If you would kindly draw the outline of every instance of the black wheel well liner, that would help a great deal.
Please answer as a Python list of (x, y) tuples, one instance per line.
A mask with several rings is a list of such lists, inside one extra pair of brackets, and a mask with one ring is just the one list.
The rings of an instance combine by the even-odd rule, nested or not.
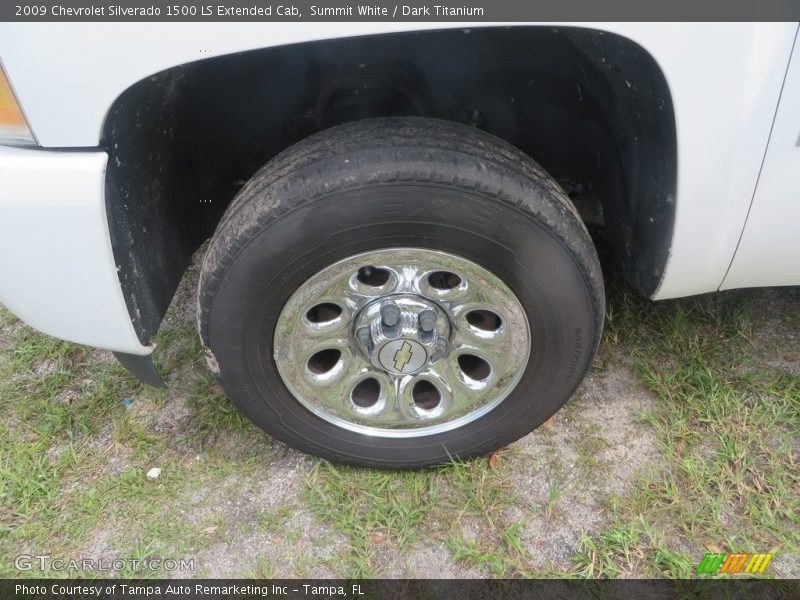
[(574, 190), (590, 190), (601, 202), (605, 235), (627, 280), (645, 295), (652, 295), (659, 285), (669, 253), (676, 205), (677, 147), (672, 99), (664, 75), (649, 53), (633, 41), (611, 33), (580, 27), (518, 26), (399, 33), (303, 43), (215, 57), (167, 69), (134, 84), (115, 100), (104, 123), (101, 145), (109, 154), (106, 182), (106, 203), (112, 246), (127, 307), (139, 339), (145, 344), (154, 335), (195, 250), (212, 234), (228, 204), (244, 182), (272, 156), (315, 131), (342, 122), (377, 116), (423, 115), (466, 123), (491, 132), (526, 151), (558, 180), (576, 184)]

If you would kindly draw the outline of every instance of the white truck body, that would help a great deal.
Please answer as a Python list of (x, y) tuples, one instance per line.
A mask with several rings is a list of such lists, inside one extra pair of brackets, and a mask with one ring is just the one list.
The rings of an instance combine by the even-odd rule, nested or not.
[[(103, 125), (116, 98), (137, 81), (176, 65), (243, 51), (316, 40), (446, 28), (498, 27), (504, 24), (430, 23), (199, 24), (43, 23), (1, 23), (0, 28), (0, 59), (40, 147), (0, 147), (0, 301), (34, 328), (63, 339), (134, 355), (148, 355), (153, 349), (136, 336), (121, 289), (109, 235), (104, 196), (107, 154), (99, 148)], [(739, 287), (800, 285), (800, 239), (795, 230), (800, 207), (792, 176), (800, 170), (800, 59), (796, 47), (797, 23), (647, 23), (539, 23), (535, 26), (585, 26), (626, 37), (648, 51), (663, 71), (674, 105), (678, 163), (675, 223), (668, 261), (654, 299), (664, 299)]]

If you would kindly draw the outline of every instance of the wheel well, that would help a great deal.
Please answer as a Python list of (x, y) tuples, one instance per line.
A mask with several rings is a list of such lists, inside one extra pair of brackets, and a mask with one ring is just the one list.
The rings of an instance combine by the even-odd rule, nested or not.
[(123, 291), (138, 337), (145, 344), (155, 332), (193, 253), (214, 230), (229, 202), (246, 180), (265, 162), (291, 144), (319, 130), (343, 122), (372, 117), (413, 115), (435, 117), (477, 126), (512, 143), (537, 160), (580, 204), (589, 194), (598, 200), (604, 231), (628, 280), (645, 295), (655, 293), (668, 256), (674, 218), (677, 156), (674, 117), (670, 93), (660, 68), (644, 49), (624, 37), (584, 28), (529, 26), (404, 33), (297, 44), (218, 57), (170, 68), (132, 85), (114, 102), (104, 123), (102, 145), (109, 154), (106, 199), (112, 243)]

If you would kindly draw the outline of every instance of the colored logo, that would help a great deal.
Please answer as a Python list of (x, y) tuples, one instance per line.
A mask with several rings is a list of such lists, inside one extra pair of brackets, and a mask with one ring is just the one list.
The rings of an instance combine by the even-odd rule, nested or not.
[(772, 553), (767, 554), (761, 553), (706, 553), (696, 570), (696, 573), (713, 574), (735, 574), (739, 573), (752, 574), (762, 574), (773, 557)]

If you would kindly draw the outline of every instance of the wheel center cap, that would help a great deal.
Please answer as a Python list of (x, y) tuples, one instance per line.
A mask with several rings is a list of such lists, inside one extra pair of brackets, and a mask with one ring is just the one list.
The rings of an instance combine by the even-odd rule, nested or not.
[(412, 339), (399, 339), (388, 342), (383, 346), (378, 354), (378, 361), (385, 370), (393, 373), (402, 375), (415, 373), (421, 369), (426, 363), (428, 358), (428, 354), (423, 345)]
[(423, 370), (427, 364), (437, 361), (446, 353), (451, 327), (447, 314), (435, 303), (422, 296), (414, 294), (399, 294), (378, 298), (364, 307), (356, 316), (353, 331), (356, 346), (373, 365), (394, 376), (405, 376), (415, 374)]

